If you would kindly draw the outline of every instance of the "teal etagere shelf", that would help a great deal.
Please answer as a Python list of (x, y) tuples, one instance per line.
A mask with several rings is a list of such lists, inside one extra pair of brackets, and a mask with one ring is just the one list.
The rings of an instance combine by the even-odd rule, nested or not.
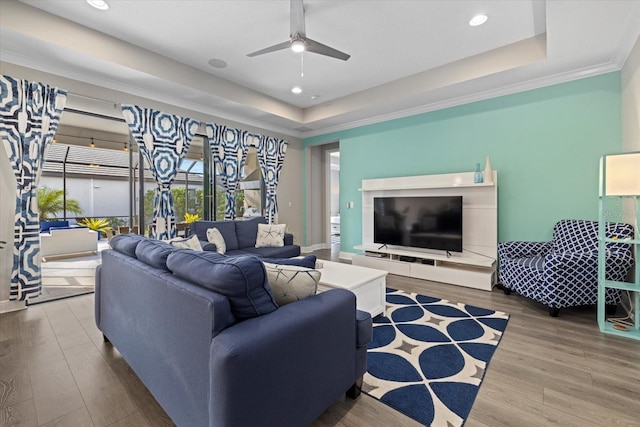
[[(599, 328), (603, 332), (628, 338), (640, 340), (640, 231), (638, 227), (640, 220), (640, 152), (632, 152), (603, 156), (600, 163), (599, 222), (598, 297), (597, 315)], [(632, 282), (623, 282), (606, 280), (605, 244), (609, 242), (621, 243), (633, 245), (635, 262)], [(626, 320), (611, 321), (607, 318), (605, 306), (605, 294), (607, 287), (622, 290), (623, 307), (618, 309), (618, 313), (610, 318), (620, 319), (626, 316)], [(619, 239), (605, 238), (605, 226), (607, 222), (625, 222), (634, 225), (634, 239)], [(625, 326), (626, 330), (616, 329), (616, 324)]]

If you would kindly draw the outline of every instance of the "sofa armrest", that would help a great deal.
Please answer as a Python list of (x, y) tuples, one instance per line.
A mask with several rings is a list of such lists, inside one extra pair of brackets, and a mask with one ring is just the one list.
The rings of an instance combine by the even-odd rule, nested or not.
[(285, 233), (284, 238), (284, 245), (293, 245), (294, 243), (294, 238), (293, 234), (289, 233)]
[(269, 425), (308, 425), (348, 389), (356, 381), (356, 361), (357, 337), (355, 295), (348, 291), (337, 288), (282, 307), (272, 313), (244, 321), (226, 329), (212, 340), (210, 357), (210, 385), (211, 389), (210, 420), (215, 420), (215, 424), (238, 427), (264, 425), (264, 420), (269, 419)]
[(542, 242), (509, 241), (511, 242), (502, 242), (498, 243), (498, 254), (501, 259), (508, 259), (539, 256), (544, 256), (552, 251), (552, 241)]

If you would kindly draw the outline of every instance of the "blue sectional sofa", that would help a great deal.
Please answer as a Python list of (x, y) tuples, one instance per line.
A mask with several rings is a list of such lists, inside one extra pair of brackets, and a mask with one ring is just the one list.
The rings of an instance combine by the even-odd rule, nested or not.
[(272, 427), (307, 426), (345, 393), (357, 397), (366, 365), (366, 346), (371, 339), (372, 327), (370, 314), (356, 310), (355, 294), (341, 289), (331, 290), (279, 307), (273, 298), (264, 265), (260, 259), (250, 255), (229, 257), (213, 252), (178, 249), (166, 243), (131, 234), (116, 235), (111, 242), (112, 249), (102, 251), (102, 263), (96, 270), (95, 319), (107, 342), (111, 342), (178, 426)]
[(263, 217), (254, 217), (250, 219), (227, 221), (197, 221), (190, 224), (190, 235), (197, 235), (204, 251), (216, 251), (216, 246), (208, 242), (207, 235), (207, 230), (211, 228), (217, 228), (220, 232), (225, 241), (227, 255), (242, 255), (251, 254), (259, 257), (276, 258), (285, 258), (294, 257), (300, 255), (300, 246), (293, 244), (293, 235), (289, 233), (285, 233), (284, 240), (284, 246), (280, 247), (267, 247), (255, 248), (258, 229), (258, 224), (266, 224), (267, 220)]

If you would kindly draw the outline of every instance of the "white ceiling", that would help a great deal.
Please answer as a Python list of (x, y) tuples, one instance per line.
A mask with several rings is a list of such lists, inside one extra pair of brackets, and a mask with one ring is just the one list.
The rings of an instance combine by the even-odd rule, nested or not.
[[(285, 50), (250, 58), (246, 54), (287, 40), (289, 36), (289, 0), (189, 1), (108, 0), (109, 10), (102, 12), (91, 7), (83, 0), (1, 0), (0, 9), (0, 60), (20, 65), (294, 136), (305, 137), (491, 97), (620, 69), (640, 32), (640, 1), (544, 1), (360, 0), (354, 1), (304, 0), (307, 36), (351, 55), (347, 62), (310, 53), (302, 54), (304, 74), (301, 78), (301, 55)], [(467, 21), (477, 13), (486, 13), (490, 19), (481, 27), (470, 27)], [(213, 58), (225, 60), (229, 66), (220, 70), (207, 64)], [(304, 92), (295, 96), (289, 89), (298, 84)]]

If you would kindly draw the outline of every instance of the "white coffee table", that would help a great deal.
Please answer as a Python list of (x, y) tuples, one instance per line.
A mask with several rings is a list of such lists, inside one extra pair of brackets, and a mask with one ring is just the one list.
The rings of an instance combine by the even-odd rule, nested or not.
[(322, 263), (320, 282), (318, 284), (318, 292), (333, 288), (342, 288), (352, 291), (356, 296), (357, 308), (370, 313), (372, 317), (384, 313), (385, 305), (386, 277), (388, 273), (386, 271), (323, 260)]

